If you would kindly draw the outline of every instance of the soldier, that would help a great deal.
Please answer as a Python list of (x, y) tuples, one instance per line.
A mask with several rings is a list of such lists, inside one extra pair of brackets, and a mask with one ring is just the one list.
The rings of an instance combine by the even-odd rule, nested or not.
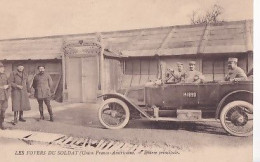
[(190, 61), (189, 64), (189, 70), (186, 74), (185, 82), (190, 83), (200, 83), (204, 81), (205, 79), (201, 72), (200, 72), (196, 70), (195, 71), (195, 66), (196, 62), (194, 61)]
[(183, 66), (183, 63), (179, 62), (177, 62), (177, 70), (174, 74), (174, 81), (175, 83), (184, 82), (184, 81), (186, 77), (186, 73)]
[(43, 109), (43, 101), (47, 107), (49, 115), (50, 115), (50, 121), (54, 122), (53, 121), (53, 115), (52, 108), (50, 103), (51, 95), (51, 88), (53, 83), (52, 79), (49, 74), (45, 73), (45, 66), (38, 66), (39, 73), (34, 77), (32, 86), (35, 90), (35, 92), (34, 96), (35, 96), (37, 100), (39, 105), (40, 119), (43, 120), (44, 120)]
[(163, 82), (166, 83), (170, 83), (174, 82), (175, 78), (174, 77), (174, 70), (171, 68), (167, 68), (166, 71), (165, 75), (164, 80)]
[(244, 70), (237, 66), (238, 59), (236, 58), (228, 58), (228, 70), (229, 70), (227, 75), (225, 77), (225, 81), (240, 81), (247, 80), (247, 77), (244, 71)]
[(5, 112), (8, 107), (8, 101), (9, 95), (8, 91), (9, 87), (8, 80), (6, 74), (4, 72), (5, 68), (4, 70), (4, 66), (0, 61), (0, 129), (4, 130), (5, 129), (6, 129), (3, 124), (4, 122), (5, 116)]
[(31, 110), (28, 93), (30, 93), (30, 87), (27, 73), (24, 72), (24, 67), (22, 64), (18, 64), (17, 69), (17, 70), (12, 72), (10, 75), (9, 81), (11, 85), (12, 89), (11, 91), (12, 105), (12, 111), (14, 111), (14, 118), (13, 125), (16, 125), (18, 121), (17, 122), (18, 113), (19, 115), (19, 121), (23, 122), (27, 121), (23, 118), (23, 111), (26, 111)]

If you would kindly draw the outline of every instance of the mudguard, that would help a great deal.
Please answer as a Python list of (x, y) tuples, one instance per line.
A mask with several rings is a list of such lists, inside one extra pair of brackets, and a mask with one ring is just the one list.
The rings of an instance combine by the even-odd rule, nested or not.
[(222, 98), (217, 107), (216, 112), (215, 119), (218, 119), (221, 111), (221, 109), (223, 106), (223, 104), (227, 98), (234, 94), (243, 92), (244, 93), (248, 93), (253, 94), (253, 92), (245, 90), (236, 90), (238, 91), (234, 91), (229, 93), (224, 97)]
[(103, 97), (104, 100), (111, 98), (115, 98), (119, 99), (123, 101), (128, 105), (129, 105), (138, 111), (143, 115), (149, 119), (152, 118), (144, 111), (143, 111), (141, 107), (137, 105), (133, 102), (130, 100), (125, 96), (119, 93), (106, 93), (108, 94), (104, 94), (100, 96), (98, 96), (98, 98)]

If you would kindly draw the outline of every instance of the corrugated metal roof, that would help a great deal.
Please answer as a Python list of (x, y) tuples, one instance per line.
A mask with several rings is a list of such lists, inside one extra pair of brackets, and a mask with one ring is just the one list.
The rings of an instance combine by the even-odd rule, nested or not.
[(62, 53), (61, 46), (62, 48), (62, 43), (61, 39), (40, 39), (36, 40), (30, 39), (23, 40), (7, 41), (0, 42), (0, 60), (30, 60), (28, 59), (35, 60), (58, 59), (61, 59)]
[[(150, 33), (146, 32), (148, 34), (139, 36), (132, 42), (121, 51), (124, 57), (152, 56), (157, 55), (161, 56), (180, 55), (208, 54), (235, 53), (253, 51), (253, 38), (252, 27), (253, 21), (249, 20), (248, 21), (226, 22), (219, 23), (206, 25), (182, 26), (167, 28), (166, 32), (156, 33), (156, 29), (150, 29)], [(112, 48), (116, 48), (118, 46), (114, 43)]]
[[(153, 56), (157, 55), (161, 56), (182, 55), (208, 54), (235, 53), (253, 51), (253, 20), (246, 20), (244, 21), (224, 22), (206, 25), (205, 24), (195, 25), (185, 25), (154, 28), (130, 30), (124, 31), (104, 32), (102, 33), (103, 41), (107, 50), (104, 55), (115, 57), (138, 57)], [(31, 59), (50, 59), (61, 58), (62, 51), (62, 46), (65, 40), (66, 44), (78, 42), (80, 40), (86, 42), (95, 40), (95, 34), (91, 33), (89, 34), (56, 36), (39, 38), (31, 38), (11, 40), (4, 40), (0, 41), (0, 59), (14, 60)]]

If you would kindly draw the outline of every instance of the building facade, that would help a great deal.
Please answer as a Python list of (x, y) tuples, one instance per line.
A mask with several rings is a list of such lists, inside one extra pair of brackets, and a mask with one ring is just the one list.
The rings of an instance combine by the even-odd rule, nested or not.
[(44, 64), (47, 70), (56, 82), (54, 89), (55, 93), (62, 94), (60, 98), (64, 101), (79, 102), (95, 102), (98, 95), (106, 92), (115, 91), (119, 89), (143, 84), (147, 82), (161, 77), (167, 67), (177, 69), (176, 62), (182, 62), (187, 71), (189, 61), (196, 61), (196, 68), (203, 73), (208, 81), (217, 81), (222, 80), (227, 73), (227, 57), (237, 57), (239, 60), (238, 65), (248, 73), (253, 67), (253, 20), (244, 20), (246, 21), (223, 22), (214, 24), (186, 25), (122, 31), (82, 34), (54, 36), (34, 38), (3, 40), (0, 41), (0, 58), (6, 65), (7, 73), (15, 69), (16, 63), (21, 61), (26, 64), (25, 68), (32, 78), (36, 71), (35, 70), (38, 64)]

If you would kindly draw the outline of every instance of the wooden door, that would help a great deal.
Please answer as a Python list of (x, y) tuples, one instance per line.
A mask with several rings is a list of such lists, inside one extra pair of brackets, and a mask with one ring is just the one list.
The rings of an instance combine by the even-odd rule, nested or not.
[(71, 102), (82, 102), (82, 86), (81, 81), (82, 83), (82, 77), (81, 72), (82, 74), (81, 65), (81, 58), (79, 57), (71, 57), (69, 58), (68, 59), (68, 64), (67, 68), (68, 72), (67, 82), (68, 94), (68, 100)]
[(74, 102), (95, 102), (97, 97), (98, 79), (98, 78), (97, 57), (69, 57), (68, 62), (68, 95), (69, 101)]
[(83, 57), (81, 61), (82, 65), (82, 101), (85, 102), (95, 102), (97, 98), (98, 80), (98, 72), (97, 57)]
[[(100, 55), (101, 50), (101, 46), (98, 44), (93, 42), (79, 43), (75, 43), (69, 44), (64, 47), (65, 51), (65, 68), (66, 74), (65, 78), (66, 78), (67, 91), (68, 97), (68, 101), (75, 102), (95, 102), (97, 98), (98, 85), (99, 75), (98, 59)], [(65, 88), (66, 90), (66, 85)]]

